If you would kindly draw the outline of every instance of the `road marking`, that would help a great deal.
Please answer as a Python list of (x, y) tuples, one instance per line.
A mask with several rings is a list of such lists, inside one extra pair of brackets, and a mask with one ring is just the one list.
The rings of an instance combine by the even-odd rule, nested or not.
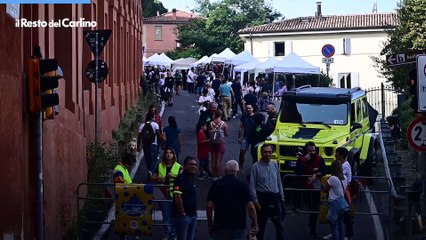
[[(382, 240), (386, 239), (384, 237), (383, 228), (380, 219), (381, 218), (377, 215), (372, 215), (375, 231), (377, 240)], [(370, 191), (369, 193), (369, 189), (366, 185), (365, 187), (365, 191), (366, 189), (365, 195), (367, 202), (370, 208), (370, 212), (373, 214), (377, 214), (378, 213), (373, 199), (372, 198)]]

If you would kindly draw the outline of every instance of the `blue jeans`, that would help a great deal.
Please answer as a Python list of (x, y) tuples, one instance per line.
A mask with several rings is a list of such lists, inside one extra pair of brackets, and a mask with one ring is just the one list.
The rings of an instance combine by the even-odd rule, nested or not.
[(176, 232), (177, 236), (177, 240), (194, 240), (195, 231), (196, 227), (197, 220), (197, 216), (175, 216), (174, 219), (174, 225)]
[(149, 171), (154, 172), (156, 167), (157, 167), (158, 149), (158, 146), (155, 144), (146, 144), (148, 145), (143, 145), (144, 156), (148, 172)]
[(213, 236), (212, 236), (214, 240), (225, 240), (223, 239), (230, 240), (244, 240), (245, 230), (246, 229), (228, 229), (214, 230), (213, 228)]
[(163, 223), (168, 225), (164, 226), (165, 234), (169, 239), (171, 239), (176, 236), (176, 232), (173, 226), (172, 227), (173, 211), (173, 202), (171, 201), (164, 201), (166, 202), (161, 202), (161, 206), (163, 218)]
[(332, 235), (334, 240), (343, 240), (345, 236), (343, 228), (343, 215), (339, 215), (336, 221), (332, 222), (330, 222), (330, 226)]

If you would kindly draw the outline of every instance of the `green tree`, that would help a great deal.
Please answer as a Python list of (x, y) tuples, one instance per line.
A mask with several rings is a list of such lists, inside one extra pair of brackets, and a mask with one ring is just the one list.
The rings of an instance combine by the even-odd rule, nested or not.
[(247, 27), (272, 22), (282, 15), (272, 8), (271, 4), (263, 0), (222, 0), (211, 2), (208, 0), (196, 0), (197, 6), (194, 10), (201, 14), (202, 18), (195, 19), (188, 24), (177, 27), (178, 40), (181, 44), (182, 48), (185, 49), (189, 47), (193, 47), (199, 50), (200, 55), (210, 55), (214, 53), (218, 53), (228, 47), (235, 52), (239, 52), (243, 50), (243, 43), (238, 34), (238, 30)]
[[(418, 50), (426, 50), (426, 1), (422, 0), (406, 0), (399, 6), (398, 16), (400, 24), (394, 29), (388, 31), (388, 39), (384, 44), (381, 55), (385, 55), (401, 53)], [(398, 66), (391, 68), (386, 68), (386, 61), (380, 58), (373, 58), (380, 73), (399, 91), (403, 91), (408, 86), (406, 81), (409, 71), (415, 67), (415, 65), (408, 65)]]
[(142, 0), (142, 3), (143, 17), (150, 17), (155, 16), (157, 15), (157, 11), (161, 14), (168, 12), (168, 11), (159, 0)]

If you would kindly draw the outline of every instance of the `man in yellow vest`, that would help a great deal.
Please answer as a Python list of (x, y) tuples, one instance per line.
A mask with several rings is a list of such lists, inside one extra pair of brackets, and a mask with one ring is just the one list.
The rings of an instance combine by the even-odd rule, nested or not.
[(134, 158), (133, 154), (129, 153), (127, 153), (122, 157), (122, 161), (118, 163), (114, 169), (113, 178), (113, 183), (120, 183), (131, 184), (132, 182), (131, 175), (130, 177), (129, 171), (135, 159)]

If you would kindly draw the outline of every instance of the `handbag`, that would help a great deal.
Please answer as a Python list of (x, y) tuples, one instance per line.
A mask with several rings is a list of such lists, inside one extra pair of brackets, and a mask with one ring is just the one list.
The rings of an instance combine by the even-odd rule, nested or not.
[(344, 197), (346, 201), (349, 204), (347, 205), (352, 205), (351, 193), (349, 189), (350, 188), (344, 188), (344, 186), (341, 180), (341, 185), (344, 193)]

